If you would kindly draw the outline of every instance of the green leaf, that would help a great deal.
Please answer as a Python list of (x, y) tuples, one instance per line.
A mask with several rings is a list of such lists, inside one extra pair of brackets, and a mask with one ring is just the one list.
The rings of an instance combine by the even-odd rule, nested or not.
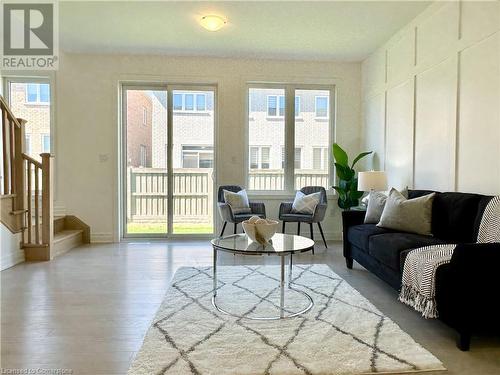
[(366, 156), (372, 153), (374, 151), (369, 151), (371, 152), (364, 152), (358, 155), (354, 160), (352, 164), (351, 168), (354, 168), (355, 164), (361, 159)]
[(346, 152), (336, 143), (334, 143), (332, 147), (332, 150), (334, 158), (336, 162), (337, 163), (345, 167), (348, 167), (348, 156)]
[(334, 163), (337, 172), (337, 176), (340, 180), (344, 180), (349, 181), (352, 177), (350, 173), (350, 168), (342, 165), (338, 163)]

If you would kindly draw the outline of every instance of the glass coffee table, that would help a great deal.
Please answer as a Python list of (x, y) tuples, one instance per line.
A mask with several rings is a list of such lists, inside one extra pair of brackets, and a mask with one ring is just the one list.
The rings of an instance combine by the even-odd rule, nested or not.
[[(262, 245), (253, 241), (244, 234), (239, 234), (213, 239), (211, 243), (213, 247), (213, 292), (212, 303), (215, 308), (222, 313), (236, 317), (257, 320), (273, 320), (289, 318), (305, 313), (311, 309), (314, 304), (310, 295), (303, 291), (292, 287), (293, 254), (310, 251), (314, 248), (314, 243), (311, 239), (304, 237), (295, 235), (276, 233), (272, 238), (268, 244)], [(244, 255), (275, 255), (281, 257), (280, 286), (280, 294), (279, 315), (273, 316), (258, 317), (244, 316), (237, 315), (223, 309), (217, 305), (217, 291), (218, 287), (217, 276), (217, 254), (220, 251)], [(287, 312), (285, 308), (285, 257), (289, 255), (288, 280), (287, 287), (292, 290), (306, 297), (308, 306), (299, 311)]]

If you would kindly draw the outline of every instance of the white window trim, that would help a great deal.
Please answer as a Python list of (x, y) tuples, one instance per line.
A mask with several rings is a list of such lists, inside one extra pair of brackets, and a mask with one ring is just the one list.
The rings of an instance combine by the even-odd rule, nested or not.
[[(146, 167), (147, 161), (148, 156), (147, 147), (146, 145), (140, 144), (140, 150), (139, 161), (140, 167)], [(144, 151), (144, 161), (143, 158), (143, 149)]]
[[(249, 170), (266, 170), (271, 169), (271, 151), (272, 147), (268, 145), (250, 145), (249, 148), (249, 167), (248, 165)], [(262, 151), (265, 147), (269, 149), (269, 158), (268, 165), (269, 163), (269, 168), (262, 168)], [(250, 167), (251, 163), (251, 156), (250, 149), (252, 148), (256, 148), (258, 149), (257, 156), (257, 163), (258, 167), (256, 168), (252, 168)]]
[[(43, 134), (40, 134), (41, 147), (40, 148), (41, 152), (44, 153), (50, 152), (50, 134), (45, 133), (41, 133)], [(49, 149), (47, 152), (44, 148), (44, 139), (45, 137), (49, 137)]]
[[(249, 95), (251, 89), (270, 89), (281, 90), (285, 89), (285, 122), (292, 122), (285, 126), (285, 143), (289, 145), (291, 140), (295, 140), (295, 118), (294, 113), (287, 109), (287, 104), (291, 106), (294, 102), (293, 95), (289, 93), (294, 93), (298, 90), (321, 90), (328, 91), (328, 117), (320, 117), (321, 120), (328, 122), (329, 134), (328, 144), (335, 142), (336, 114), (337, 109), (336, 102), (337, 90), (335, 81), (322, 83), (306, 83), (294, 82), (278, 84), (272, 83), (253, 82), (249, 79), (245, 89), (245, 99), (248, 99)], [(250, 195), (256, 197), (262, 197), (270, 199), (281, 199), (288, 198), (294, 195), (295, 189), (294, 183), (295, 181), (294, 166), (292, 162), (292, 165), (287, 165), (285, 169), (285, 182), (283, 190), (249, 190)], [(246, 167), (245, 175), (247, 183), (249, 182), (250, 170), (250, 147), (259, 147), (249, 145), (249, 137), (251, 118), (250, 113), (249, 100), (245, 100), (248, 107), (244, 113), (247, 127), (245, 131), (246, 143), (245, 163)], [(329, 181), (328, 186), (333, 185), (336, 177), (335, 170), (330, 162), (327, 167)], [(335, 199), (336, 193), (331, 189), (327, 189), (328, 200)], [(266, 117), (267, 115), (267, 102), (266, 104)], [(323, 97), (326, 95), (318, 95)]]
[[(315, 112), (314, 112), (316, 120), (317, 119), (329, 119), (330, 107), (329, 100), (328, 96), (322, 95), (316, 95), (314, 100), (315, 102)], [(327, 100), (327, 115), (325, 116), (318, 116), (317, 113), (318, 113), (317, 108), (317, 99), (319, 98), (326, 98)]]
[[(295, 118), (298, 119), (302, 118), (302, 112), (301, 108), (302, 104), (302, 101), (300, 96), (295, 95), (296, 100), (297, 98), (298, 100), (298, 111), (295, 110), (295, 105), (294, 108), (295, 114)], [(294, 105), (295, 103), (295, 99), (294, 100)]]
[[(311, 169), (317, 170), (322, 170), (327, 169), (328, 165), (328, 147), (326, 146), (312, 146), (313, 154), (313, 168)], [(321, 150), (320, 157), (320, 167), (319, 169), (315, 169), (314, 166), (314, 150), (317, 150), (315, 149), (319, 149)]]
[[(31, 82), (25, 84), (26, 89), (25, 94), (25, 104), (28, 105), (39, 105), (50, 106), (51, 97), (50, 96), (50, 84), (48, 84), (49, 86), (49, 101), (46, 102), (40, 101), (41, 96), (40, 93), (40, 89), (41, 85), (46, 83)], [(28, 85), (30, 85), (31, 84), (36, 85), (37, 89), (37, 100), (35, 101), (29, 101), (28, 98)]]
[[(175, 93), (172, 95), (181, 95), (181, 109), (173, 109), (173, 112), (178, 113), (208, 113), (207, 94), (205, 93), (198, 93), (194, 92), (184, 93), (180, 92), (182, 93)], [(185, 102), (185, 96), (188, 95), (193, 95), (193, 109), (187, 110), (186, 111)], [(205, 98), (205, 108), (202, 110), (197, 110), (197, 97), (200, 96), (204, 96)]]
[[(304, 146), (295, 146), (294, 149), (294, 169), (302, 169), (303, 161), (303, 152)], [(297, 160), (295, 156), (296, 156), (295, 153), (297, 150), (300, 150), (300, 155), (299, 160), (300, 164), (300, 168), (295, 168), (295, 164)]]
[[(182, 144), (181, 147), (181, 159), (182, 169), (183, 167), (184, 161), (183, 157), (185, 152), (190, 153), (196, 153), (197, 157), (197, 163), (198, 167), (196, 168), (200, 168), (199, 164), (200, 160), (200, 153), (207, 153), (211, 152), (214, 156), (215, 158), (215, 151), (213, 146), (200, 144)], [(182, 149), (185, 147), (212, 147), (212, 149), (210, 150), (186, 150)], [(214, 164), (214, 157), (212, 160), (212, 164)], [(207, 168), (201, 168), (204, 169), (209, 169)]]

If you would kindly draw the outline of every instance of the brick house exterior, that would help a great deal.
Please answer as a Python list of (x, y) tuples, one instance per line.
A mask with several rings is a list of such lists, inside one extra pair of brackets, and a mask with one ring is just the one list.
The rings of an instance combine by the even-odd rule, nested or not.
[(153, 104), (151, 96), (148, 91), (136, 90), (127, 90), (127, 165), (134, 167), (152, 167), (152, 144), (153, 122)]

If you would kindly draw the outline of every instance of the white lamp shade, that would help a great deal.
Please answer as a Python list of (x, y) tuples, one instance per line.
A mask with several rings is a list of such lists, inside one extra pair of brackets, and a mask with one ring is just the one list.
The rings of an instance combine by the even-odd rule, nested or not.
[(385, 171), (368, 171), (364, 172), (358, 172), (358, 191), (383, 191), (387, 190), (387, 177)]

